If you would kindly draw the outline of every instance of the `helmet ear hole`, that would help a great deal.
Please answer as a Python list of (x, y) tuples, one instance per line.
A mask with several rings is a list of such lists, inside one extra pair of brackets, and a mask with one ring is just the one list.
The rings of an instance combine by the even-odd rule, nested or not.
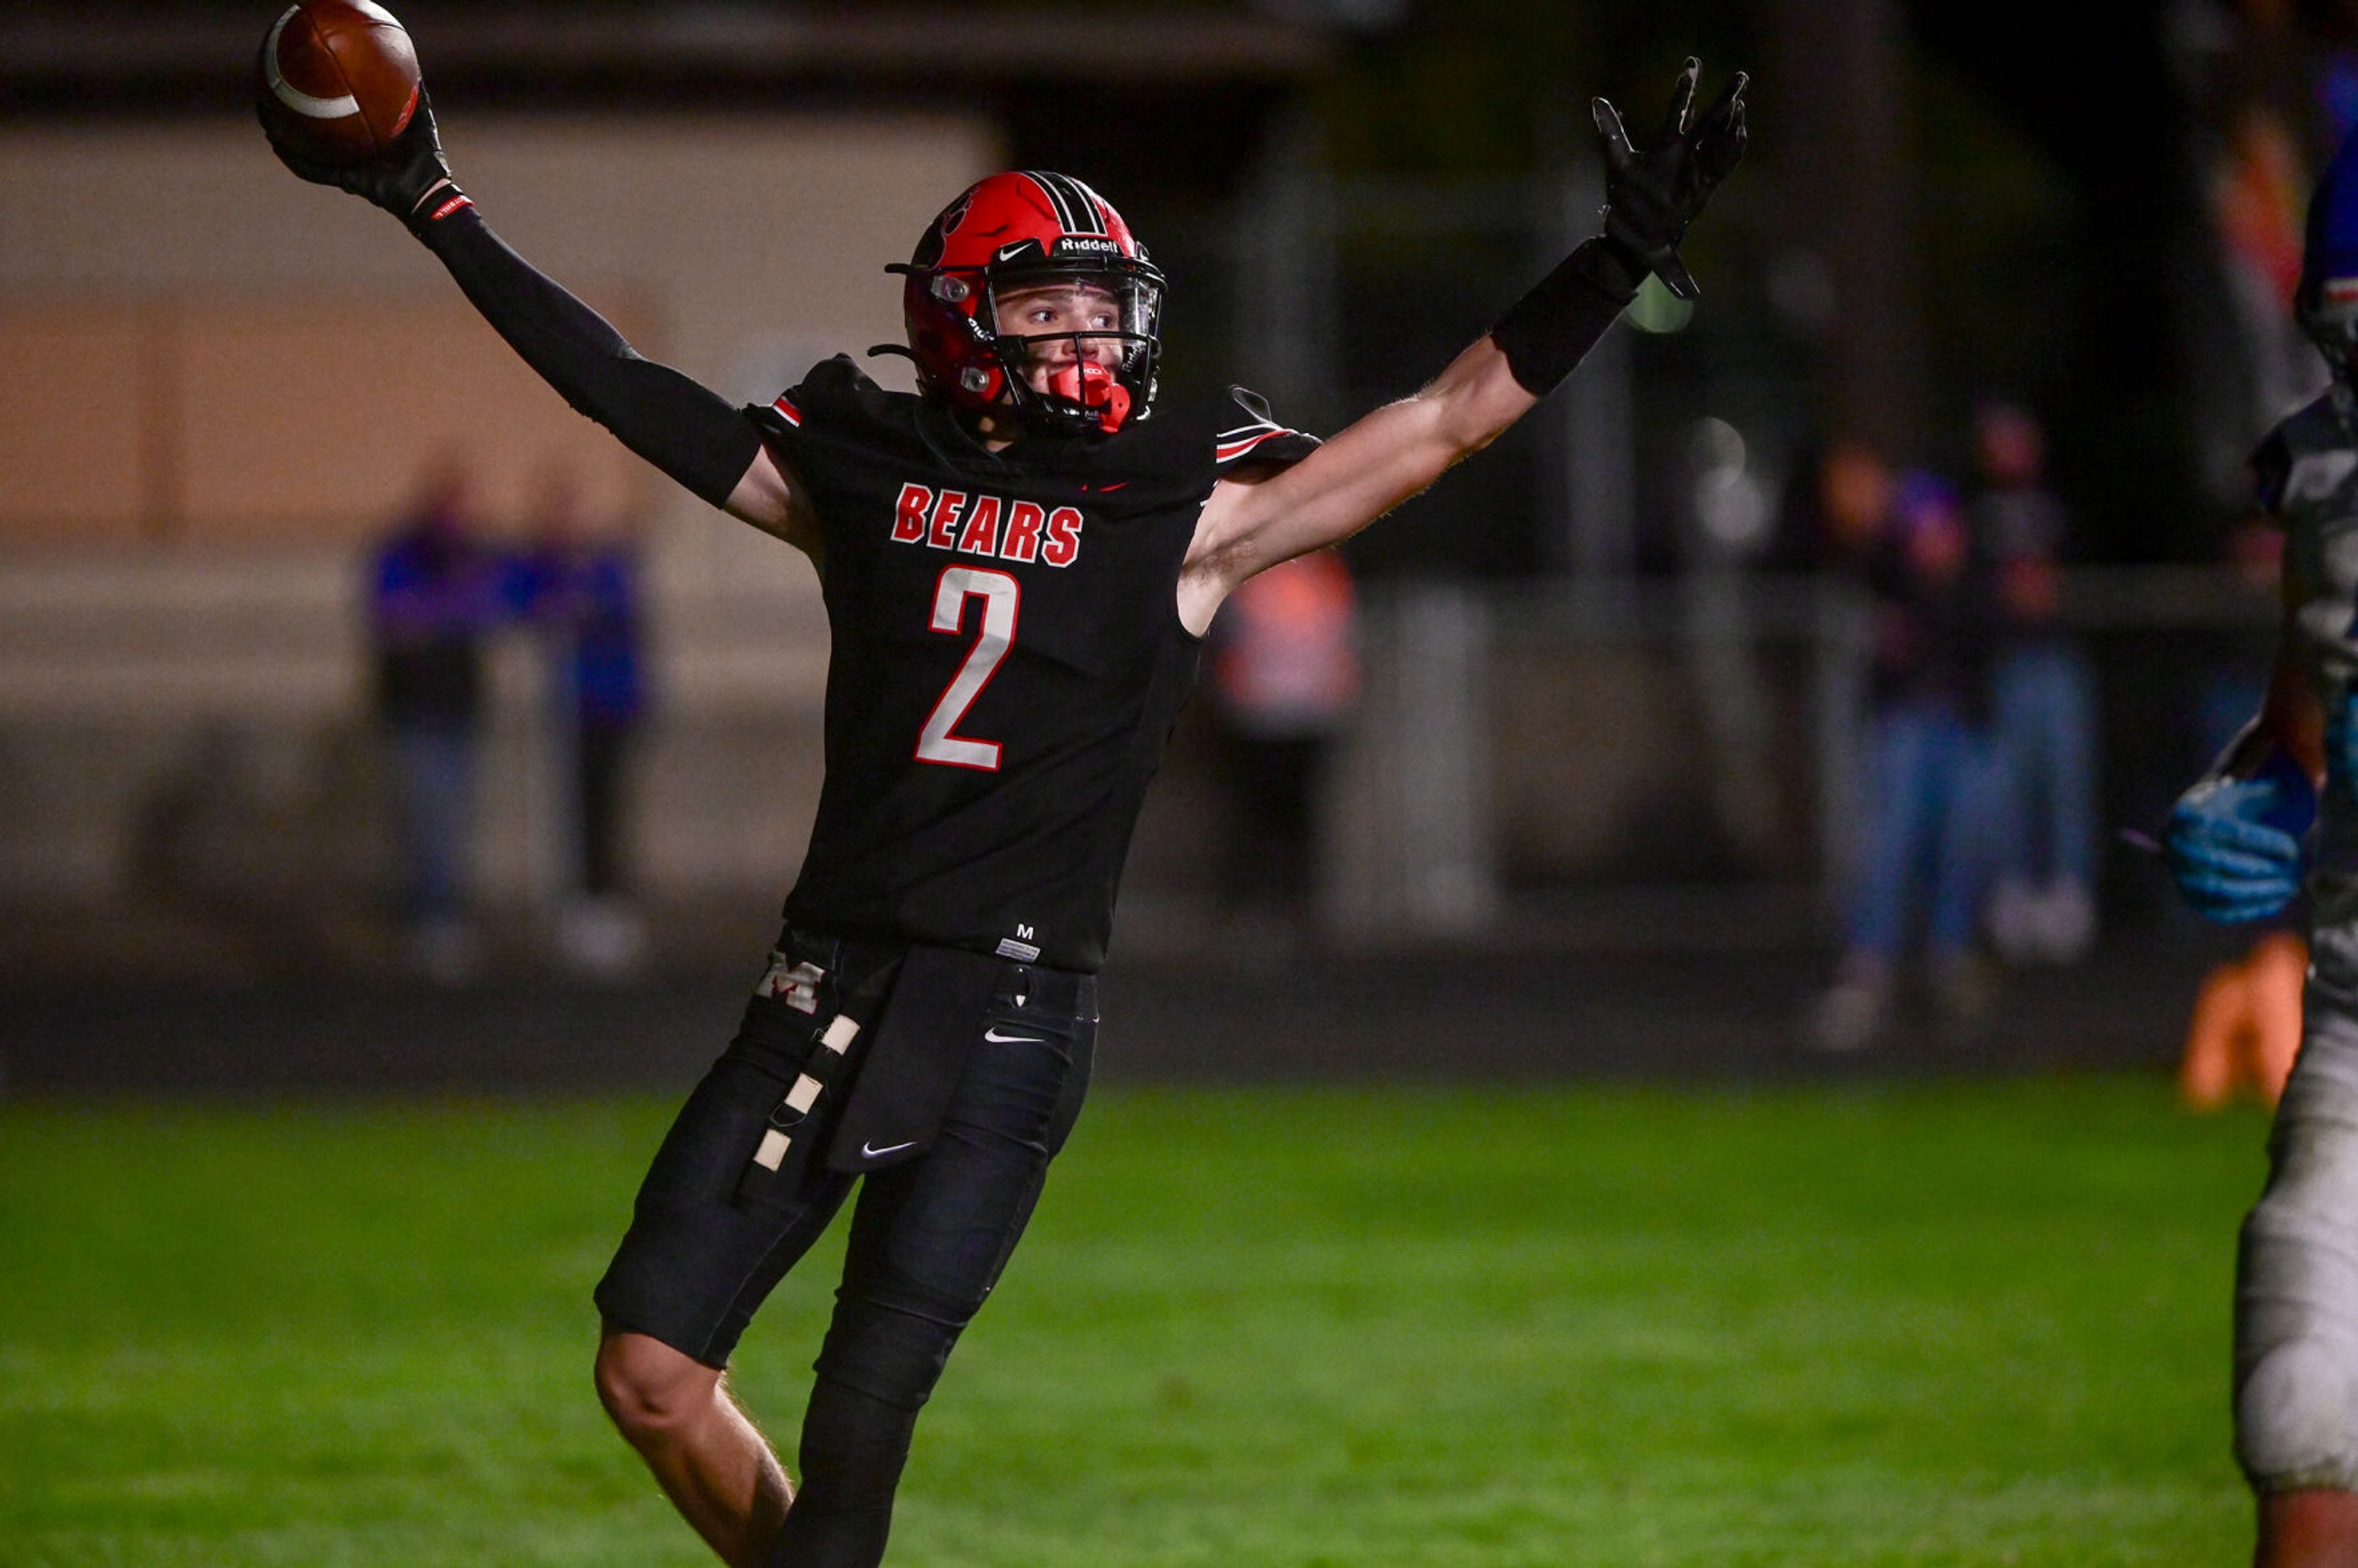
[(971, 295), (971, 287), (963, 278), (948, 274), (940, 274), (935, 277), (932, 287), (936, 297), (952, 304), (962, 303)]
[(992, 374), (984, 367), (978, 364), (968, 364), (961, 371), (959, 379), (962, 388), (968, 393), (980, 395), (990, 392)]

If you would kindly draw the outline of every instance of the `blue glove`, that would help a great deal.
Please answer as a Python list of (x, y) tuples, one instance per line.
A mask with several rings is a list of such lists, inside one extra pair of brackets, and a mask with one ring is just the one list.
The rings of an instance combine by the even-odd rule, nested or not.
[(2251, 922), (2279, 914), (2299, 892), (2307, 860), (2302, 839), (2316, 814), (2315, 792), (2306, 773), (2289, 758), (2273, 751), (2253, 778), (2208, 778), (2189, 790), (2173, 807), (2162, 848), (2175, 882), (2187, 903), (2209, 919), (2223, 923)]

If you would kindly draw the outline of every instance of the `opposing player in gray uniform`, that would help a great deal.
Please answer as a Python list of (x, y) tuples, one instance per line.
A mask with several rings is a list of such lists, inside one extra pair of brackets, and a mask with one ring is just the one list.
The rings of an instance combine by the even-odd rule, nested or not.
[(2234, 1411), (2236, 1455), (2259, 1500), (2255, 1562), (2262, 1568), (2358, 1566), (2358, 136), (2328, 168), (2312, 200), (2299, 315), (2335, 373), (2330, 391), (2278, 426), (2254, 457), (2260, 503), (2287, 528), (2281, 628), (2276, 668), (2264, 712), (2175, 807), (2165, 844), (2173, 876), (2190, 904), (2216, 920), (2247, 921), (2278, 914), (2308, 885), (2312, 966), (2304, 997), (2304, 1044), (2276, 1114), (2267, 1184), (2243, 1227), (2235, 1297)]

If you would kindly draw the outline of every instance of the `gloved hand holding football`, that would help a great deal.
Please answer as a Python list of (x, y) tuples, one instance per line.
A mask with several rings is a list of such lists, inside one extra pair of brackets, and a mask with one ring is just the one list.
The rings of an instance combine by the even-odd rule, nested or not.
[(369, 0), (299, 0), (280, 16), (265, 40), (257, 61), (256, 114), (275, 153), (290, 170), (309, 182), (337, 186), (392, 213), (415, 229), (463, 195), (450, 176), (410, 38), (390, 13)]

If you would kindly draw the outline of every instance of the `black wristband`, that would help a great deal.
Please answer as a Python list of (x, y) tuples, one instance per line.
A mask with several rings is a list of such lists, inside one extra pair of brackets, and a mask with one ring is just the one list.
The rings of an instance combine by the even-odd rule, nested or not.
[(1612, 240), (1602, 235), (1585, 242), (1500, 318), (1489, 335), (1505, 355), (1516, 382), (1535, 395), (1543, 396), (1566, 377), (1630, 302), (1646, 275), (1646, 266)]
[(678, 371), (639, 356), (603, 318), (504, 245), (463, 195), (437, 202), (429, 192), (413, 232), (444, 264), (470, 301), (530, 366), (578, 411), (608, 428), (630, 449), (716, 508), (724, 504), (762, 449), (761, 432), (741, 411)]

